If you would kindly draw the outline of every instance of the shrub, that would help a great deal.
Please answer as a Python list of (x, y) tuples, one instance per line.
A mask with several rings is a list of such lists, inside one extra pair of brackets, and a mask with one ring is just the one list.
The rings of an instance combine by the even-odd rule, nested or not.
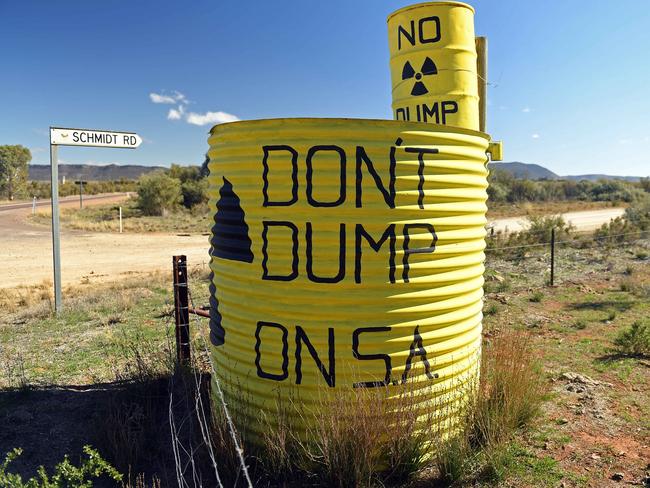
[(181, 184), (179, 180), (171, 177), (161, 172), (156, 172), (148, 175), (144, 175), (139, 179), (138, 188), (138, 206), (145, 215), (164, 215), (179, 204), (181, 200)]
[(484, 346), (481, 368), (480, 386), (469, 403), (466, 415), (456, 434), (440, 445), (435, 454), (434, 463), (442, 480), (453, 483), (464, 480), (473, 485), (476, 478), (486, 477), (491, 479), (496, 471), (502, 470), (505, 462), (501, 455), (516, 431), (529, 423), (538, 414), (543, 397), (543, 383), (538, 361), (527, 335), (521, 332), (509, 331), (498, 335)]
[(531, 302), (538, 303), (542, 301), (544, 297), (544, 293), (538, 290), (538, 291), (533, 292), (529, 299)]
[(207, 188), (207, 179), (198, 180), (189, 180), (182, 183), (181, 188), (183, 202), (183, 206), (189, 209), (208, 201)]
[(581, 319), (576, 319), (573, 325), (574, 328), (580, 330), (584, 330), (587, 326), (587, 322), (585, 319), (579, 318)]
[(105, 478), (118, 482), (122, 480), (122, 475), (106, 461), (102, 458), (98, 452), (89, 446), (85, 446), (83, 450), (87, 457), (78, 467), (71, 463), (66, 455), (63, 461), (55, 465), (54, 474), (50, 477), (42, 465), (38, 468), (36, 477), (24, 482), (21, 476), (7, 471), (10, 463), (23, 453), (21, 449), (14, 449), (6, 455), (5, 461), (0, 466), (0, 487), (21, 488), (89, 488), (93, 486), (92, 479)]
[(629, 327), (621, 331), (615, 339), (614, 343), (620, 353), (633, 356), (650, 356), (650, 324), (636, 321)]

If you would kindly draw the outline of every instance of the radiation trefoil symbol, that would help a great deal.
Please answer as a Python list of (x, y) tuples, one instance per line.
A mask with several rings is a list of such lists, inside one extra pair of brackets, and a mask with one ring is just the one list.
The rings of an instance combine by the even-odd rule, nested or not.
[(402, 80), (406, 80), (414, 78), (416, 81), (411, 90), (411, 95), (418, 96), (428, 93), (428, 91), (423, 81), (421, 81), (424, 76), (434, 75), (438, 73), (435, 63), (428, 57), (426, 57), (419, 72), (416, 72), (409, 61), (406, 62), (402, 71)]

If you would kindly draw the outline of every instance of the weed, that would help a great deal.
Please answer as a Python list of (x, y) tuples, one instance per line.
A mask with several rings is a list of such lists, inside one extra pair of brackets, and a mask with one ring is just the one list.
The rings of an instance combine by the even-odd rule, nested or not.
[(526, 335), (520, 332), (510, 331), (501, 334), (486, 344), (483, 351), (480, 387), (470, 402), (465, 419), (458, 428), (458, 434), (442, 444), (436, 452), (434, 462), (442, 479), (448, 482), (455, 482), (470, 475), (481, 478), (501, 479), (503, 475), (501, 468), (506, 464), (504, 456), (508, 456), (506, 445), (517, 429), (526, 425), (537, 415), (543, 398), (542, 377), (532, 346)]
[(615, 310), (611, 310), (608, 314), (606, 320), (607, 321), (611, 322), (612, 321), (617, 317), (617, 313)]
[(578, 330), (584, 330), (587, 326), (587, 321), (583, 318), (579, 318), (575, 320), (572, 326), (574, 328)]
[(621, 331), (615, 339), (614, 343), (619, 353), (632, 356), (650, 356), (650, 325), (647, 323), (643, 323), (640, 321), (636, 321), (629, 327)]
[(510, 280), (505, 279), (497, 284), (496, 287), (496, 291), (500, 293), (506, 292), (510, 291), (512, 287), (512, 282), (511, 284)]
[(93, 486), (92, 479), (109, 479), (116, 482), (122, 481), (122, 475), (105, 460), (101, 456), (98, 452), (89, 446), (85, 446), (83, 450), (87, 457), (83, 459), (78, 467), (71, 463), (66, 455), (63, 460), (55, 466), (54, 474), (48, 475), (44, 467), (40, 466), (37, 470), (37, 477), (32, 478), (25, 482), (20, 475), (8, 472), (7, 470), (11, 462), (22, 454), (22, 449), (15, 448), (7, 454), (5, 460), (0, 466), (0, 486), (15, 488), (57, 488), (76, 487), (83, 488)]
[(543, 299), (544, 297), (544, 293), (538, 290), (537, 290), (530, 296), (529, 301), (536, 303), (540, 303)]
[(489, 316), (490, 315), (494, 315), (498, 313), (499, 309), (496, 303), (490, 303), (484, 310), (484, 314)]

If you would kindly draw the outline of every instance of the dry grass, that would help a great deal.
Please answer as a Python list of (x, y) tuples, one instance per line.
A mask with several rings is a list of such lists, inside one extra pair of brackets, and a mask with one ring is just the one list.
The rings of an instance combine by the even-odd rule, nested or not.
[[(480, 387), (471, 382), (463, 384), (457, 401), (450, 402), (448, 396), (432, 397), (431, 390), (413, 381), (403, 385), (333, 393), (324, 389), (312, 410), (307, 410), (296, 396), (284, 401), (277, 401), (273, 412), (261, 413), (264, 424), (262, 439), (250, 439), (243, 430), (241, 436), (255, 482), (262, 486), (302, 486), (307, 485), (340, 487), (401, 486), (411, 483), (440, 484), (460, 484), (497, 479), (505, 469), (507, 447), (514, 434), (536, 417), (542, 398), (542, 378), (526, 335), (518, 332), (504, 332), (486, 343), (484, 347)], [(237, 474), (239, 468), (231, 440), (222, 415), (215, 411), (213, 444), (226, 471)], [(230, 401), (231, 407), (245, 403), (238, 399)], [(448, 414), (460, 420), (454, 424)]]
[(486, 342), (483, 351), (480, 386), (474, 399), (469, 402), (469, 407), (456, 435), (447, 440), (436, 452), (434, 459), (440, 479), (449, 483), (470, 482), (483, 479), (494, 480), (503, 472), (504, 454), (511, 439), (518, 429), (527, 425), (538, 413), (543, 397), (542, 375), (529, 339), (525, 333), (516, 331), (507, 331)]
[[(211, 227), (211, 216), (206, 206), (197, 206), (193, 211), (182, 210), (163, 216), (144, 216), (136, 206), (135, 199), (122, 203), (123, 232), (130, 233), (165, 232), (181, 233), (185, 232), (204, 233)], [(60, 219), (63, 228), (95, 232), (119, 232), (119, 205), (98, 205), (82, 209), (74, 208), (65, 208), (61, 210)], [(41, 210), (29, 218), (31, 222), (40, 225), (50, 225), (51, 213), (46, 210)]]
[(488, 219), (495, 219), (522, 216), (539, 216), (577, 211), (602, 209), (616, 207), (625, 207), (629, 204), (617, 202), (607, 202), (595, 201), (597, 202), (575, 200), (575, 201), (524, 202), (516, 203), (499, 203), (491, 202), (487, 214)]

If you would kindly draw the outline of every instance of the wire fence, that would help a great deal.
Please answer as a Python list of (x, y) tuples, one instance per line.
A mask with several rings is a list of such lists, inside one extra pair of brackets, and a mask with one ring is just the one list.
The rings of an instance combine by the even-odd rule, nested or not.
[[(637, 231), (603, 236), (578, 236), (573, 238), (546, 242), (504, 246), (486, 247), (486, 293), (496, 293), (541, 288), (549, 284), (552, 265), (555, 272), (555, 284), (587, 281), (594, 275), (600, 277), (615, 273), (624, 272), (632, 260), (650, 263), (650, 231)], [(188, 279), (186, 283), (174, 283), (175, 291), (184, 290), (187, 294), (186, 302), (180, 301), (189, 313), (177, 315), (188, 317), (186, 326), (190, 327), (190, 312), (194, 317), (187, 363), (193, 379), (193, 405), (191, 409), (192, 420), (198, 427), (200, 447), (203, 453), (207, 453), (208, 463), (215, 480), (213, 486), (223, 488), (227, 480), (234, 481), (233, 486), (254, 487), (240, 438), (233, 421), (230, 410), (216, 372), (207, 338), (208, 328), (206, 323), (201, 321), (197, 311), (203, 310), (194, 302), (205, 303), (208, 298), (207, 286), (199, 286), (194, 295)], [(185, 416), (178, 420), (175, 406), (173, 378), (170, 387), (169, 410), (169, 420), (178, 486), (185, 488), (203, 486), (202, 475), (195, 459), (199, 447), (183, 441), (180, 431), (191, 423)], [(233, 452), (232, 459), (223, 460), (223, 452), (215, 449), (213, 436), (215, 419), (209, 414), (216, 415), (231, 443)], [(201, 369), (210, 376), (213, 390), (207, 402), (203, 395), (206, 386), (201, 377)], [(184, 276), (193, 275), (204, 279), (204, 264), (189, 271), (184, 267)], [(620, 239), (625, 239), (625, 245), (620, 245)], [(211, 399), (216, 399), (216, 404), (210, 405)]]
[(630, 258), (643, 264), (650, 253), (650, 231), (637, 231), (601, 236), (582, 235), (569, 239), (518, 245), (486, 248), (486, 292), (504, 292), (514, 289), (539, 288), (550, 284), (551, 271), (553, 267), (555, 285), (573, 281), (581, 281), (593, 276), (602, 276), (625, 271), (630, 265)]

